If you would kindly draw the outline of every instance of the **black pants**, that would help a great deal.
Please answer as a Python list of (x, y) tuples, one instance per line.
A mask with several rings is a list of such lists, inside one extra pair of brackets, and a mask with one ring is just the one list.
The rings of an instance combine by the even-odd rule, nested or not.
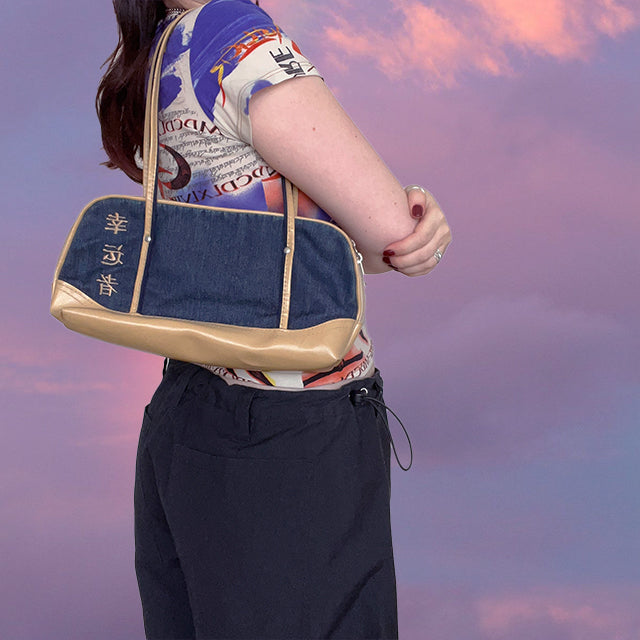
[(340, 638), (345, 640), (394, 639), (398, 637), (395, 575), (390, 524), (390, 445), (378, 407), (360, 400), (365, 387), (372, 398), (382, 399), (382, 382), (378, 374), (336, 390), (297, 392), (271, 391), (230, 385), (196, 365), (172, 361), (145, 414), (138, 450), (135, 490), (136, 567), (147, 638), (195, 638), (264, 640)]

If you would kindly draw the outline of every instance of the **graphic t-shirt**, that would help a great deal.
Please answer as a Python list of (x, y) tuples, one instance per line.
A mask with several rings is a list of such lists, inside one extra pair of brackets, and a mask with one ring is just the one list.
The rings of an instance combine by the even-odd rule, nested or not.
[[(159, 198), (202, 205), (277, 212), (284, 212), (281, 176), (264, 161), (252, 146), (252, 133), (248, 107), (251, 96), (261, 89), (294, 78), (319, 75), (318, 71), (268, 15), (249, 0), (210, 0), (207, 4), (183, 17), (170, 38), (164, 58), (160, 90), (159, 131), (160, 152), (158, 182)], [(356, 378), (370, 376), (373, 370), (373, 350), (364, 328), (343, 361), (330, 372), (289, 372), (249, 371), (211, 366), (207, 368), (232, 383), (298, 389), (337, 384)], [(298, 215), (328, 221), (331, 217), (300, 191)], [(160, 25), (160, 31), (172, 21), (166, 18)]]

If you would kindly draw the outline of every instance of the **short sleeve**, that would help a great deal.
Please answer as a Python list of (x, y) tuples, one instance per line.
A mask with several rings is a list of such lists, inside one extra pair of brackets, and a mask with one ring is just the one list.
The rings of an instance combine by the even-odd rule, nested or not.
[(320, 75), (316, 68), (302, 53), (297, 46), (272, 20), (265, 12), (248, 0), (212, 0), (200, 10), (194, 26), (191, 44), (190, 61), (192, 81), (196, 97), (200, 105), (224, 135), (251, 144), (252, 138), (248, 107), (251, 96), (261, 89), (294, 78)]

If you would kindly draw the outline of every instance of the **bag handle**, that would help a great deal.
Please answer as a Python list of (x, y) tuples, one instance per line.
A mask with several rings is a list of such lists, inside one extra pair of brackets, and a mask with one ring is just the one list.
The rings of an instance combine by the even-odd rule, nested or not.
[[(179, 16), (168, 25), (161, 36), (151, 61), (146, 98), (143, 144), (143, 192), (145, 200), (145, 225), (138, 269), (130, 311), (136, 314), (139, 304), (141, 291), (152, 234), (153, 213), (155, 209), (157, 198), (157, 190), (156, 186), (158, 171), (159, 147), (157, 122), (159, 107), (159, 96), (162, 62), (170, 36), (180, 20), (194, 9), (190, 9)], [(298, 189), (287, 179), (283, 177), (283, 195), (286, 223), (286, 244), (284, 248), (285, 260), (284, 266), (280, 324), (281, 329), (287, 329), (290, 303), (293, 258), (295, 246), (295, 219), (298, 209)]]

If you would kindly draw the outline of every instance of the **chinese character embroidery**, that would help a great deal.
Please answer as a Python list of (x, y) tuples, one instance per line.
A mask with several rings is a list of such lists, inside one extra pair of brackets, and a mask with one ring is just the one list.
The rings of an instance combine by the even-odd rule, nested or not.
[(127, 228), (128, 220), (117, 212), (106, 216), (107, 224), (105, 230), (111, 231), (116, 235), (120, 232), (126, 232)]
[(99, 296), (107, 296), (111, 297), (112, 294), (117, 293), (117, 290), (115, 289), (115, 285), (119, 285), (117, 281), (111, 274), (107, 275), (101, 274), (100, 278), (96, 280), (100, 285)]
[(105, 244), (103, 248), (103, 258), (101, 264), (108, 266), (122, 265), (124, 263), (122, 261), (123, 253), (122, 249), (123, 245), (118, 246), (114, 245)]

